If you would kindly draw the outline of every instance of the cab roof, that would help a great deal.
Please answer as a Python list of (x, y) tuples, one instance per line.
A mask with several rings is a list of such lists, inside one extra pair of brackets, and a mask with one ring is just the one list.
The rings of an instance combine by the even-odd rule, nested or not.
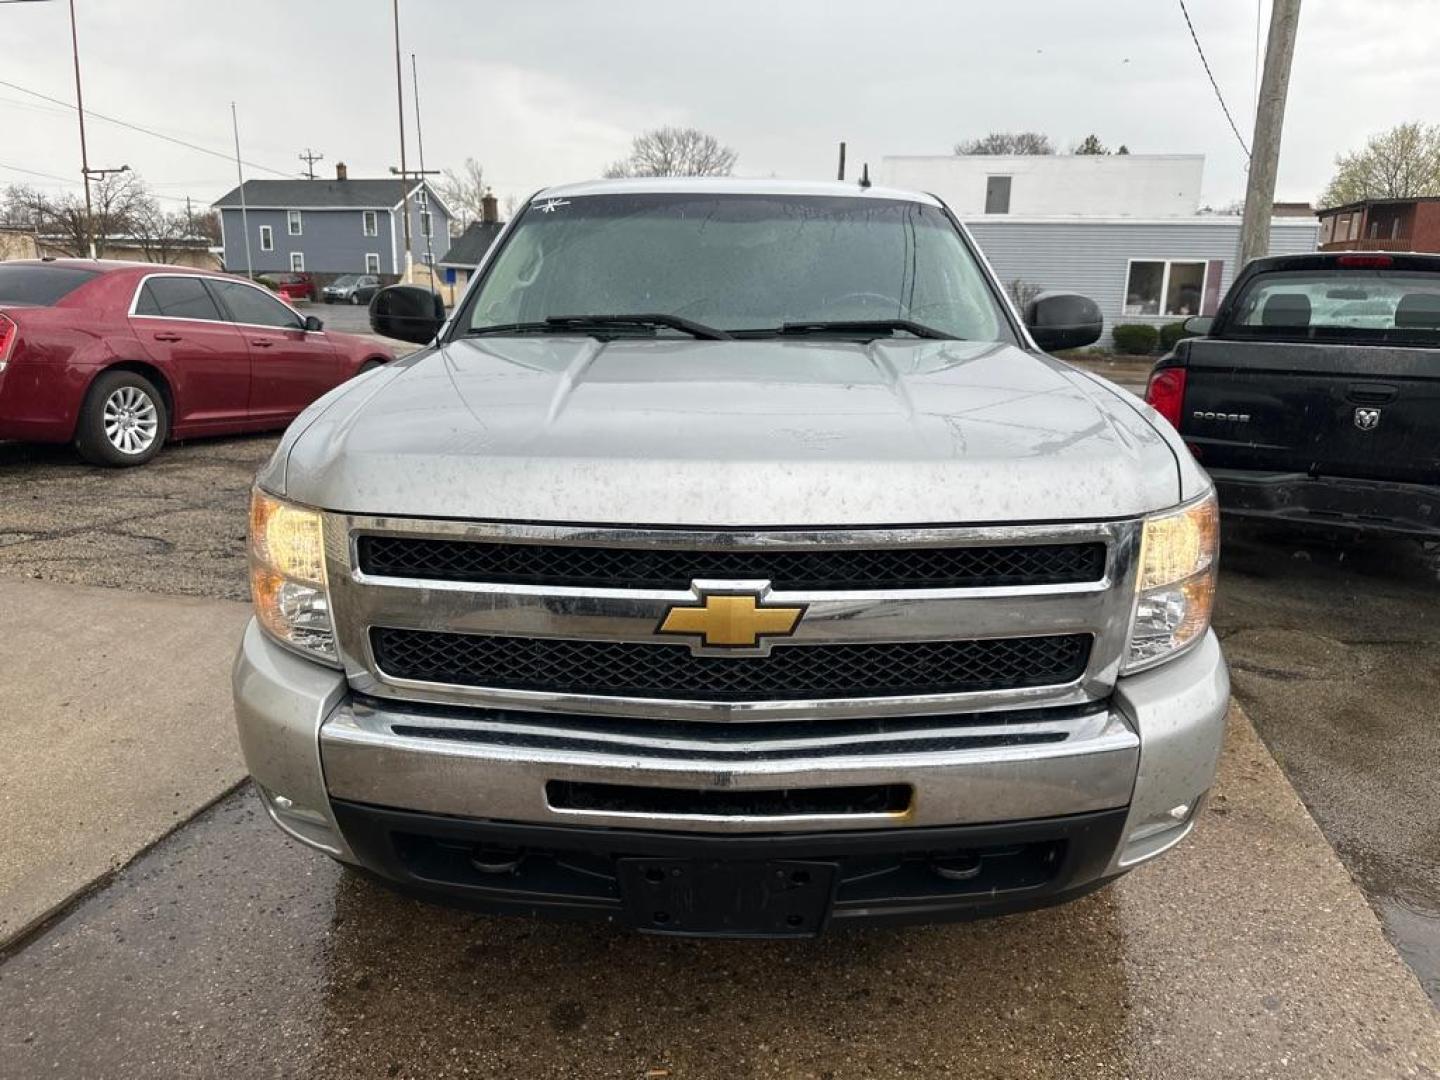
[(939, 207), (941, 203), (934, 196), (913, 191), (875, 186), (864, 188), (853, 182), (829, 181), (795, 181), (771, 179), (748, 179), (728, 177), (659, 177), (595, 180), (551, 186), (538, 192), (531, 200), (610, 194), (632, 194), (636, 193), (785, 195), (909, 201)]

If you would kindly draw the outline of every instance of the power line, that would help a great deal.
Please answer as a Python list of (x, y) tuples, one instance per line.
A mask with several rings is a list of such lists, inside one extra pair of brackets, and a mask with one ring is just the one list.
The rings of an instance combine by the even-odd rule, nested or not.
[[(70, 187), (79, 187), (81, 182), (72, 178), (68, 177), (0, 162), (0, 169), (37, 177), (57, 182)], [(148, 195), (152, 198), (178, 202), (186, 202), (187, 198), (183, 196), (169, 195), (147, 190)]]
[[(98, 113), (92, 110), (86, 110), (85, 115), (154, 137), (191, 150), (209, 155), (229, 162), (234, 160), (233, 155), (218, 151), (124, 120)], [(15, 83), (0, 79), (0, 85), (61, 106), (74, 111), (77, 107), (70, 102), (41, 93)], [(293, 178), (295, 174), (247, 161), (243, 163), (251, 168), (287, 178)]]
[(1178, 0), (1181, 10), (1198, 54), (1221, 108), (1240, 146), (1248, 159), (1251, 153), (1236, 124), (1225, 101), (1205, 55), (1186, 7), (1185, 0)]

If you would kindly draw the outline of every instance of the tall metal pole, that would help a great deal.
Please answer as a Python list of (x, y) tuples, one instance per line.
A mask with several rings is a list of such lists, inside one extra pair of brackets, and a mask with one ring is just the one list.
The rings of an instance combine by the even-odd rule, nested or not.
[(254, 278), (250, 241), (248, 230), (248, 215), (238, 132), (238, 121), (235, 104), (232, 100), (231, 106), (232, 112), (232, 126), (234, 134), (235, 156), (242, 214), (242, 230), (246, 261), (246, 273), (248, 278)]
[(1269, 33), (1256, 113), (1241, 239), (1240, 266), (1268, 253), (1271, 221), (1286, 100), (1300, 13), (1301, 0), (1273, 0)]
[(409, 207), (409, 188), (405, 141), (403, 95), (403, 78), (401, 57), (398, 0), (392, 0), (395, 48), (395, 63), (400, 146), (401, 197), (400, 206), (402, 216), (405, 257), (404, 281), (411, 279), (413, 268), (413, 259)]
[(72, 52), (74, 67), (82, 164), (86, 209), (86, 222), (85, 231), (89, 258), (96, 259), (93, 214), (84, 115), (74, 0), (69, 0), (69, 10), (72, 35)]
[(846, 143), (842, 140), (839, 145), (838, 169), (837, 178), (840, 182), (845, 180), (846, 164)]
[[(416, 133), (419, 162), (419, 171), (422, 181), (426, 173), (423, 146), (423, 128), (421, 120), (420, 103), (418, 88), (418, 72), (415, 54), (411, 53), (412, 70), (413, 100), (414, 104)], [(433, 212), (430, 218), (431, 228), (424, 233), (427, 264), (432, 291), (436, 288), (432, 237), (433, 231)]]

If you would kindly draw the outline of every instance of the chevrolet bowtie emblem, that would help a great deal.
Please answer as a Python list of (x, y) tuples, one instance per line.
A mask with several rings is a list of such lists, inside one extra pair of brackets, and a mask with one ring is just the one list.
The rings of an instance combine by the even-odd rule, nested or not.
[(761, 596), (755, 593), (737, 594), (716, 594), (704, 593), (698, 605), (673, 606), (666, 613), (658, 629), (658, 633), (701, 637), (703, 646), (727, 648), (755, 648), (764, 637), (787, 636), (793, 633), (805, 611), (803, 606), (766, 606), (760, 603)]

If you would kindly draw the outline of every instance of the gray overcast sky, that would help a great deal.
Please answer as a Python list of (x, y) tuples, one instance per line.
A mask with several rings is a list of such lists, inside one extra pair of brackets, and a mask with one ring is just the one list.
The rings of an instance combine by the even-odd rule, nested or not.
[[(591, 177), (624, 152), (634, 132), (668, 122), (706, 128), (738, 151), (741, 174), (825, 178), (833, 175), (837, 140), (848, 139), (853, 166), (891, 154), (946, 153), (957, 139), (998, 129), (1043, 129), (1063, 148), (1093, 131), (1111, 146), (1125, 142), (1133, 152), (1202, 152), (1206, 157), (1204, 200), (1222, 204), (1244, 192), (1243, 157), (1209, 87), (1175, 0), (730, 0), (539, 0), (507, 4), (463, 0), (400, 0), (408, 102), (409, 52), (419, 58), (427, 165), (442, 168), (475, 156), (500, 195), (524, 195), (544, 184)], [(352, 176), (380, 176), (398, 158), (390, 4), (384, 0), (247, 0), (242, 4), (172, 0), (76, 0), (88, 107), (225, 151), (230, 147), (229, 101), (238, 102), (245, 159), (289, 172), (302, 168), (296, 156), (307, 145), (325, 154), (324, 171), (344, 159)], [(1302, 14), (1277, 198), (1314, 200), (1328, 180), (1335, 154), (1404, 119), (1440, 121), (1440, 0), (1308, 0)], [(73, 101), (67, 13), (61, 2), (0, 4), (1, 79)], [(93, 165), (131, 164), (159, 193), (210, 201), (233, 185), (233, 165), (98, 121), (89, 130)], [(1250, 139), (1257, 0), (1187, 0), (1202, 42), (1242, 133)], [(67, 177), (79, 172), (76, 126), (66, 112), (0, 86), (0, 163)], [(51, 181), (0, 168), (0, 183)]]

